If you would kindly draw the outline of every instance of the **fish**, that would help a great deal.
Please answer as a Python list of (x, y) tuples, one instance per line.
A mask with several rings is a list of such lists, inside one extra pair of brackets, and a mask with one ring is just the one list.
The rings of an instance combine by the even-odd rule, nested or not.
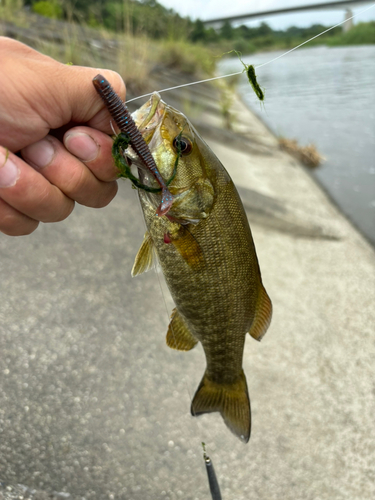
[[(272, 315), (272, 303), (263, 285), (254, 243), (246, 214), (235, 186), (227, 171), (184, 114), (165, 103), (156, 91), (145, 104), (131, 115), (149, 148), (162, 178), (170, 180), (168, 187), (174, 201), (165, 215), (158, 215), (157, 210), (161, 200), (161, 194), (137, 189), (147, 229), (132, 270), (132, 276), (137, 276), (153, 267), (156, 258), (159, 262), (167, 284), (175, 304), (166, 336), (166, 344), (173, 349), (188, 351), (201, 342), (206, 358), (206, 370), (191, 403), (191, 415), (196, 416), (206, 413), (219, 412), (228, 428), (245, 443), (249, 441), (251, 430), (251, 410), (246, 378), (242, 366), (245, 340), (248, 333), (259, 342), (268, 329)], [(144, 185), (156, 186), (155, 179), (137, 159), (137, 155), (127, 151), (138, 171), (139, 176)]]

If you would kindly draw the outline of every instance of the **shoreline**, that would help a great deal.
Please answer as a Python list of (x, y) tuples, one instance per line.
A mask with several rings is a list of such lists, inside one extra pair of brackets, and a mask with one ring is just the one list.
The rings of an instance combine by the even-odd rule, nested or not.
[[(298, 141), (302, 144), (314, 143), (326, 158), (326, 162), (314, 171), (313, 176), (329, 195), (330, 199), (339, 206), (342, 212), (373, 246), (375, 245), (373, 198), (373, 132), (374, 118), (367, 110), (372, 100), (372, 88), (366, 76), (374, 69), (373, 60), (374, 46), (360, 46), (362, 47), (306, 48), (296, 52), (279, 64), (267, 66), (262, 74), (269, 88), (266, 106), (267, 113), (260, 112), (251, 94), (247, 92), (245, 80), (240, 81), (239, 88), (244, 100), (263, 121), (267, 122), (275, 133)], [(259, 56), (244, 61), (262, 64), (271, 58), (267, 55)], [(293, 73), (299, 60), (301, 71)], [(234, 66), (232, 62), (225, 67), (229, 71)], [(358, 99), (358, 104), (352, 106), (353, 99)], [(325, 85), (321, 78), (325, 77)]]
[[(340, 213), (353, 227), (375, 251), (375, 242), (370, 239), (365, 233), (356, 223), (344, 210), (334, 198), (329, 191), (319, 179), (318, 177), (314, 175), (314, 170), (307, 167), (302, 164), (296, 160), (300, 165), (301, 168), (308, 174), (311, 179), (325, 194), (329, 200), (337, 209)], [(270, 126), (263, 120), (261, 114), (252, 109), (246, 102), (238, 91), (236, 94), (242, 105), (260, 120), (264, 126), (269, 132), (277, 140), (277, 136)], [(318, 166), (317, 169), (321, 168), (321, 166)]]

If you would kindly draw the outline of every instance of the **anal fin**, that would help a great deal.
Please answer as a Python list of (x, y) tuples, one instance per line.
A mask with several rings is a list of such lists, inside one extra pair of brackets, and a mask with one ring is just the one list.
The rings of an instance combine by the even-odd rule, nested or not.
[(249, 333), (254, 339), (260, 341), (265, 334), (270, 324), (272, 316), (272, 304), (270, 298), (262, 284), (261, 287), (256, 307), (255, 317), (251, 326)]
[(166, 342), (169, 347), (177, 350), (188, 351), (195, 347), (198, 341), (191, 333), (187, 327), (185, 322), (176, 309), (174, 309), (171, 316), (171, 320), (169, 325), (167, 334), (166, 338)]

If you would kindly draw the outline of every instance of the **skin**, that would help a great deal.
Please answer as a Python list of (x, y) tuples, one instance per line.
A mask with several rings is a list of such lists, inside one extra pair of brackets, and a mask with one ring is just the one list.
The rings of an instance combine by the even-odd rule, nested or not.
[(0, 37), (0, 194), (0, 232), (13, 236), (32, 234), (40, 222), (58, 222), (70, 216), (76, 202), (89, 207), (100, 208), (106, 206), (117, 193), (117, 170), (111, 154), (112, 140), (111, 117), (92, 85), (92, 78), (100, 72), (106, 77), (123, 101), (126, 94), (125, 85), (119, 74), (108, 70), (65, 65), (39, 53), (24, 44), (4, 37)]

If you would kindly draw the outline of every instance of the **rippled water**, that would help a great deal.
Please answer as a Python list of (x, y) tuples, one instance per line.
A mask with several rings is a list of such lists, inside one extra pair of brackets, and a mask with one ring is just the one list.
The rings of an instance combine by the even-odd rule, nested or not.
[[(327, 161), (313, 173), (343, 211), (366, 236), (375, 245), (375, 46), (357, 46), (332, 48), (320, 47), (300, 49), (276, 61), (257, 70), (258, 82), (266, 89), (265, 110), (261, 108), (254, 93), (250, 90), (245, 76), (241, 77), (239, 89), (245, 100), (249, 105), (276, 134), (297, 139), (300, 144), (314, 143)], [(249, 64), (259, 65), (272, 59), (282, 52), (274, 52), (245, 57), (244, 61)], [(239, 70), (238, 59), (224, 60), (219, 71), (228, 72)]]

